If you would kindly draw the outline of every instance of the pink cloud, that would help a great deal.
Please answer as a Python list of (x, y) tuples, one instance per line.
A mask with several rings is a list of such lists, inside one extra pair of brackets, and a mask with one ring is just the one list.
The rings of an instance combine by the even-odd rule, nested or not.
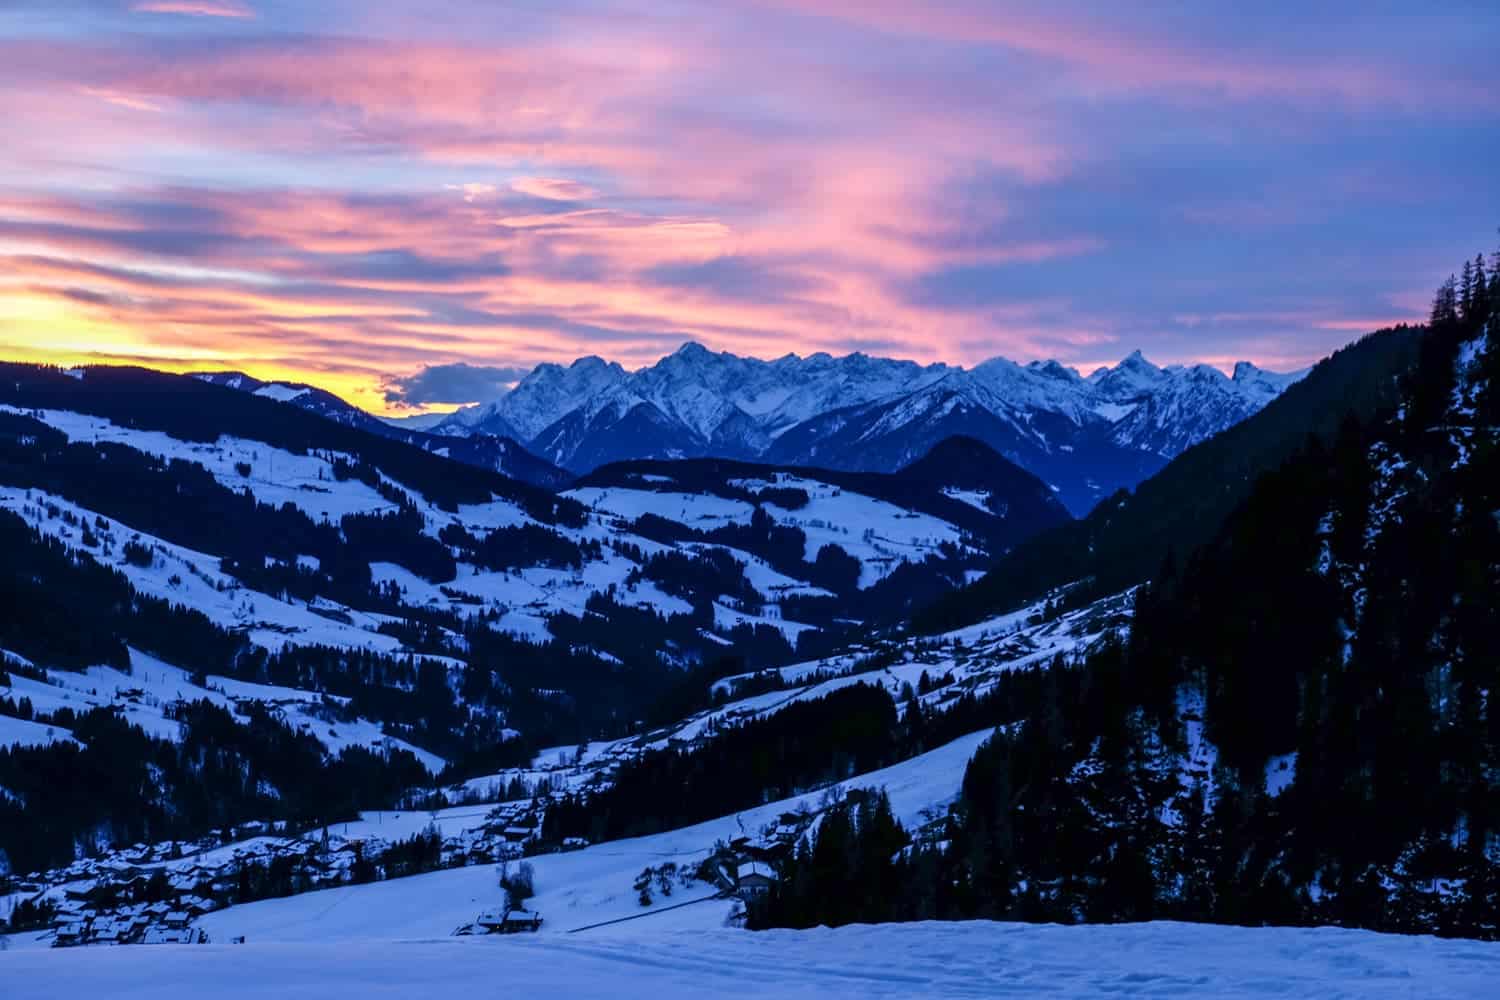
[(549, 200), (562, 201), (583, 201), (592, 199), (598, 196), (598, 192), (584, 184), (564, 178), (534, 177), (524, 177), (512, 182), (510, 186), (513, 191)]
[(247, 5), (236, 0), (143, 0), (131, 6), (131, 10), (138, 13), (169, 14), (202, 17), (213, 17), (239, 19), (255, 18), (255, 12)]
[(139, 111), (158, 112), (163, 110), (161, 104), (145, 98), (104, 88), (82, 87), (79, 92), (83, 94), (117, 106)]

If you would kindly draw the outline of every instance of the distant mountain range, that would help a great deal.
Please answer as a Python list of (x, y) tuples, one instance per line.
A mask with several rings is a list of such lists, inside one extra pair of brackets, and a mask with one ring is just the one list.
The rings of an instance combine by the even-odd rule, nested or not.
[(1274, 374), (1242, 361), (1229, 377), (1209, 365), (1156, 367), (1137, 351), (1115, 366), (1084, 375), (1053, 360), (1022, 365), (998, 357), (970, 369), (942, 364), (927, 365), (855, 354), (837, 358), (823, 353), (764, 361), (711, 350), (692, 342), (653, 365), (633, 372), (594, 356), (567, 365), (541, 364), (500, 400), (460, 410), (424, 428), (430, 433), (458, 438), (495, 437), (516, 441), (555, 466), (580, 474), (622, 459), (716, 457), (864, 471), (896, 471), (925, 454), (939, 442), (957, 434), (977, 439), (1043, 479), (1074, 514), (1084, 514), (1106, 495), (1144, 480), (1185, 449), (1256, 412), (1306, 373)]

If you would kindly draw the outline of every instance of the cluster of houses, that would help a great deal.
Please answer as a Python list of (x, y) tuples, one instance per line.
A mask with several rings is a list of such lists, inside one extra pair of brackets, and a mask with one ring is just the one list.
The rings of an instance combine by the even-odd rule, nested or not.
[(207, 934), (191, 922), (205, 910), (203, 901), (191, 902), (184, 901), (177, 904), (160, 903), (128, 905), (109, 913), (71, 915), (53, 930), (52, 947), (70, 947), (91, 944), (123, 945), (132, 944), (196, 944), (209, 942)]
[[(251, 823), (230, 833), (248, 838), (224, 846), (221, 837), (136, 845), (0, 885), (0, 898), (10, 898), (12, 908), (23, 901), (50, 915), (42, 932), (51, 935), (55, 946), (96, 944), (199, 943), (207, 939), (192, 923), (202, 914), (243, 901), (246, 870), (280, 872), (277, 894), (306, 892), (382, 876), (368, 868), (392, 843), (377, 836), (347, 837), (330, 831), (298, 838), (266, 823)], [(493, 863), (522, 857), (539, 832), (539, 817), (529, 814), (526, 803), (512, 803), (493, 809), (482, 826), (443, 839), (437, 866), (447, 868)]]
[(736, 837), (724, 844), (710, 857), (708, 867), (724, 894), (749, 902), (772, 891), (779, 879), (777, 864), (791, 855), (800, 839), (807, 833), (817, 817), (811, 812), (786, 812), (752, 836), (747, 834)]

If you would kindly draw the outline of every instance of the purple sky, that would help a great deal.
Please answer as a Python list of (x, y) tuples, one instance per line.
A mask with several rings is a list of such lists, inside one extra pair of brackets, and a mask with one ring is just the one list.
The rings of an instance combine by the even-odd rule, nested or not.
[[(533, 0), (529, 2), (329, 0), (0, 0), (0, 355), (31, 360), (138, 360), (168, 368), (230, 367), (316, 382), (379, 410), (390, 379), (427, 387), (418, 403), (461, 403), (535, 362), (593, 354), (645, 364), (689, 339), (745, 354), (862, 351), (948, 362), (1053, 357), (1086, 369), (1140, 348), (1157, 363), (1250, 359), (1271, 368), (1302, 366), (1373, 327), (1423, 316), (1431, 288), (1466, 256), (1495, 245), (1500, 212), (1500, 5), (1489, 3), (1152, 3), (841, 0)], [(412, 375), (457, 361), (497, 370), (450, 386)]]

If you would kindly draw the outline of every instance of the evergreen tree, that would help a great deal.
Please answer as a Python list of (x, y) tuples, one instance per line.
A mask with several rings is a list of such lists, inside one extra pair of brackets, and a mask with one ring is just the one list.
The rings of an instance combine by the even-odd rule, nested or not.
[(1466, 322), (1471, 321), (1474, 315), (1475, 277), (1471, 263), (1465, 259), (1459, 281), (1459, 311), (1461, 316)]
[(1471, 296), (1470, 315), (1470, 323), (1482, 323), (1488, 321), (1492, 310), (1490, 290), (1491, 278), (1486, 273), (1483, 254), (1476, 254), (1473, 265), (1473, 291)]
[(1429, 317), (1429, 327), (1441, 327), (1458, 321), (1459, 299), (1456, 280), (1451, 274), (1435, 293)]

